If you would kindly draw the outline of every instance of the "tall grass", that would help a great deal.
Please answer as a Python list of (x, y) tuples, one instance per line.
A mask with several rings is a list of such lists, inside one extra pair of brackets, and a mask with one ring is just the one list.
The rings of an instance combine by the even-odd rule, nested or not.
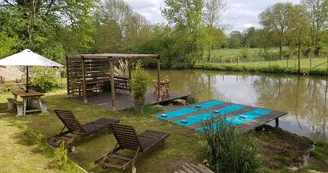
[(257, 140), (252, 134), (248, 134), (233, 126), (233, 125), (223, 121), (219, 121), (215, 123), (211, 120), (207, 120), (209, 121), (204, 122), (203, 129), (208, 145), (208, 160), (211, 168), (214, 172), (219, 173), (252, 173), (257, 172), (257, 170), (261, 164), (261, 158), (257, 157), (258, 153), (258, 147)]

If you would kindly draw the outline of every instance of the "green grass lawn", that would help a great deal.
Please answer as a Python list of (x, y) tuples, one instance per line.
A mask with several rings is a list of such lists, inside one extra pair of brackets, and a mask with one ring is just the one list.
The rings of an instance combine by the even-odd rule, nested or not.
[[(168, 173), (180, 168), (186, 162), (201, 162), (206, 156), (207, 144), (200, 132), (146, 115), (136, 115), (132, 110), (117, 112), (107, 110), (77, 101), (73, 99), (67, 99), (65, 90), (61, 90), (47, 94), (43, 97), (48, 103), (48, 114), (30, 114), (21, 117), (17, 117), (12, 113), (7, 113), (7, 102), (6, 98), (12, 97), (11, 93), (1, 93), (0, 98), (0, 117), (1, 133), (0, 142), (2, 145), (0, 149), (1, 154), (5, 156), (0, 158), (0, 165), (5, 165), (0, 168), (0, 172), (60, 172), (60, 170), (50, 168), (49, 165), (54, 158), (35, 151), (36, 146), (28, 143), (24, 142), (25, 138), (15, 124), (19, 123), (24, 124), (32, 131), (36, 134), (43, 134), (47, 136), (51, 136), (59, 132), (63, 126), (59, 119), (54, 113), (54, 109), (63, 109), (72, 110), (76, 117), (83, 124), (102, 117), (115, 119), (119, 119), (120, 123), (134, 126), (139, 133), (147, 129), (172, 133), (166, 140), (164, 149), (159, 148), (152, 153), (148, 154), (144, 159), (140, 160), (136, 163), (137, 172), (148, 173)], [(277, 157), (285, 159), (302, 157), (299, 153), (306, 147), (307, 141), (295, 135), (280, 130), (270, 129), (266, 131), (262, 131), (255, 133), (263, 148), (263, 151), (260, 157), (264, 158), (264, 169), (274, 169), (278, 172), (288, 166), (285, 163), (272, 157)], [(69, 157), (89, 172), (105, 172), (118, 173), (123, 171), (115, 169), (102, 169), (99, 165), (95, 165), (94, 162), (100, 156), (112, 150), (116, 142), (113, 135), (104, 130), (98, 134), (77, 142), (75, 152), (69, 153)], [(295, 163), (289, 163), (292, 165), (299, 164), (299, 160), (296, 159)], [(152, 109), (149, 114), (153, 113), (157, 109)], [(124, 171), (129, 172), (130, 170)]]
[(41, 173), (45, 172), (54, 173), (64, 172), (57, 169), (53, 169), (49, 166), (51, 162), (50, 158), (43, 154), (36, 152), (36, 146), (31, 143), (27, 137), (23, 135), (22, 130), (15, 125), (16, 120), (11, 118), (3, 118), (4, 114), (1, 110), (0, 117), (1, 117), (0, 122), (0, 134), (1, 132), (0, 138), (1, 144), (0, 151), (1, 155), (0, 160), (0, 172), (6, 173), (29, 172), (36, 172)]
[[(243, 49), (217, 49), (219, 50), (215, 50), (211, 51), (212, 57), (216, 59), (217, 58), (231, 59), (235, 59), (241, 56), (241, 50)], [(256, 55), (260, 50), (259, 48), (252, 48), (254, 49), (249, 49), (249, 53), (251, 57), (255, 57)]]
[[(281, 67), (297, 68), (297, 63), (298, 63), (296, 59), (290, 59), (292, 60), (288, 60), (288, 67), (287, 64), (287, 60), (270, 61), (255, 62), (239, 63), (238, 65), (252, 66), (259, 67), (266, 67), (270, 65), (278, 65)], [(312, 62), (312, 68), (326, 69), (327, 67), (327, 59), (325, 58), (312, 58), (310, 63), (310, 59), (301, 59), (301, 69), (310, 69), (310, 65)], [(237, 63), (226, 63), (226, 65), (237, 65)]]
[[(221, 58), (230, 60), (231, 59), (235, 60), (236, 59), (239, 57), (241, 57), (241, 53), (242, 49), (241, 48), (239, 49), (222, 49), (212, 50), (211, 52), (212, 56), (214, 59), (218, 59), (220, 60)], [(259, 51), (260, 53), (261, 48), (249, 48), (248, 50), (250, 58), (257, 58)], [(273, 52), (277, 52), (280, 50), (277, 48), (273, 48), (269, 50)], [(286, 47), (282, 48), (284, 49), (284, 50), (288, 48)], [(207, 56), (207, 53), (206, 54)]]
[[(241, 58), (238, 64), (241, 65), (250, 66), (263, 67), (271, 65), (278, 65), (281, 67), (287, 67), (287, 60), (270, 61), (259, 61), (261, 62), (255, 61), (253, 63), (253, 59), (258, 57), (258, 52), (262, 49), (258, 48), (249, 48), (248, 50), (250, 58), (247, 60), (242, 60)], [(236, 59), (241, 56), (241, 50), (243, 49), (220, 49), (216, 50), (212, 50), (212, 58), (217, 60), (214, 62), (221, 63), (222, 58), (226, 60), (225, 65), (237, 65), (237, 61)], [(317, 66), (317, 68), (325, 69), (327, 68), (327, 64), (321, 64), (327, 61), (328, 60), (324, 57), (322, 58), (311, 58), (311, 64), (309, 58), (305, 59), (301, 59), (301, 68), (305, 68), (310, 69), (310, 67), (314, 68), (313, 67)], [(288, 67), (292, 68), (296, 68), (297, 66), (297, 61), (296, 57), (292, 57), (288, 62)], [(279, 50), (278, 48), (272, 48), (271, 51), (276, 52), (280, 51)], [(233, 59), (233, 63), (229, 63), (231, 59), (232, 61)], [(284, 47), (285, 50), (288, 47)]]
[[(201, 159), (205, 157), (206, 146), (201, 134), (190, 129), (170, 123), (148, 116), (138, 116), (125, 112), (115, 112), (103, 109), (76, 101), (72, 99), (67, 99), (64, 91), (58, 91), (46, 95), (44, 99), (48, 101), (49, 114), (30, 114), (23, 117), (16, 117), (11, 113), (6, 112), (7, 105), (6, 98), (13, 96), (9, 93), (1, 94), (0, 99), (0, 104), (1, 120), (8, 122), (14, 121), (12, 122), (20, 121), (24, 123), (33, 131), (37, 134), (43, 134), (50, 136), (60, 132), (63, 126), (58, 118), (53, 111), (55, 109), (65, 109), (72, 110), (82, 124), (103, 117), (115, 119), (119, 119), (121, 123), (134, 126), (138, 132), (148, 129), (172, 133), (165, 142), (165, 150), (160, 149), (160, 148), (153, 153), (148, 155), (147, 159), (144, 159), (136, 164), (137, 170), (139, 172), (150, 172), (157, 173), (165, 172), (168, 168), (173, 166), (177, 163), (184, 163), (185, 160), (196, 159)], [(95, 165), (94, 162), (97, 158), (113, 149), (116, 141), (113, 135), (104, 131), (99, 134), (78, 142), (77, 147), (75, 152), (69, 154), (69, 157), (78, 163), (82, 167), (88, 171), (97, 172), (122, 172), (116, 169), (108, 170), (102, 169), (99, 165)]]

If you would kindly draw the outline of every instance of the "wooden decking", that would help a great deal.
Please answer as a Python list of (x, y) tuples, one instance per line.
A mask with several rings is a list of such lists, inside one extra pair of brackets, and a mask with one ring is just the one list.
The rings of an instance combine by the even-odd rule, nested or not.
[[(272, 112), (270, 112), (257, 118), (247, 121), (246, 120), (243, 124), (239, 124), (235, 126), (247, 131), (254, 129), (263, 125), (273, 120), (276, 120), (276, 126), (279, 126), (279, 118), (287, 114), (286, 112), (282, 112), (273, 110), (268, 110)], [(192, 117), (197, 115), (202, 114), (209, 112), (213, 112), (215, 110), (233, 105), (241, 105), (229, 102), (223, 102), (225, 103), (221, 104), (204, 109), (195, 111), (194, 112), (178, 116), (171, 118), (167, 118), (168, 121), (175, 123), (178, 121), (183, 120), (187, 118), (192, 118)], [(242, 108), (226, 114), (221, 116), (217, 116), (213, 118), (215, 122), (216, 121), (223, 120), (227, 118), (231, 118), (260, 108), (256, 107), (243, 105), (240, 106), (246, 106)], [(198, 129), (202, 127), (203, 123), (204, 122), (199, 122), (194, 124), (193, 124), (186, 126), (186, 127), (194, 129)], [(178, 108), (177, 110), (184, 108), (190, 108), (196, 105), (191, 105)], [(153, 116), (160, 116), (157, 114)]]
[(174, 172), (175, 173), (214, 173), (214, 172), (210, 170), (210, 169), (205, 166), (201, 164), (196, 165), (191, 163), (189, 164), (190, 163), (186, 163), (181, 167), (183, 168), (179, 170)]
[[(157, 96), (158, 95), (154, 94), (154, 89), (149, 88), (146, 95), (146, 99), (145, 104), (154, 104), (152, 105), (158, 104), (162, 104), (175, 101), (175, 100), (179, 99), (186, 100), (189, 95), (172, 92), (169, 93), (170, 97), (166, 98), (162, 98), (160, 102), (157, 100)], [(115, 94), (116, 111), (117, 110), (122, 110), (128, 108), (134, 107), (134, 100), (130, 93), (127, 91), (123, 91), (117, 90)], [(112, 111), (111, 93), (105, 93), (107, 92), (103, 93), (99, 93), (95, 95), (91, 96), (88, 96), (88, 104), (90, 104), (98, 106), (107, 109), (111, 109)], [(75, 98), (79, 101), (83, 101), (83, 97)]]

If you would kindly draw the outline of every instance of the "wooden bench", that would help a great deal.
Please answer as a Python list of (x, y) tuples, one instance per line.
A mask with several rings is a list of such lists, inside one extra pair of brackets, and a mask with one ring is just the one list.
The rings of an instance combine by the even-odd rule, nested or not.
[[(43, 113), (47, 113), (48, 112), (47, 109), (47, 101), (43, 99), (41, 99), (42, 109), (43, 110), (39, 110)], [(34, 99), (33, 103), (34, 107), (38, 107), (39, 108), (38, 102), (38, 98), (32, 98), (33, 101)]]
[(12, 98), (7, 98), (8, 102), (8, 111), (13, 111), (15, 107), (17, 111), (17, 116), (19, 116), (23, 115), (24, 103), (20, 101), (15, 100)]

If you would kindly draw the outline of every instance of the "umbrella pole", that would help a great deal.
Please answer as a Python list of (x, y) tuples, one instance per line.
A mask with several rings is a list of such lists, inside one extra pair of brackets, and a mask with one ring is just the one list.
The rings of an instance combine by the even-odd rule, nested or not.
[(28, 87), (29, 88), (28, 78), (29, 80), (29, 68), (30, 67), (26, 66), (26, 91), (24, 92), (28, 93), (29, 91)]

